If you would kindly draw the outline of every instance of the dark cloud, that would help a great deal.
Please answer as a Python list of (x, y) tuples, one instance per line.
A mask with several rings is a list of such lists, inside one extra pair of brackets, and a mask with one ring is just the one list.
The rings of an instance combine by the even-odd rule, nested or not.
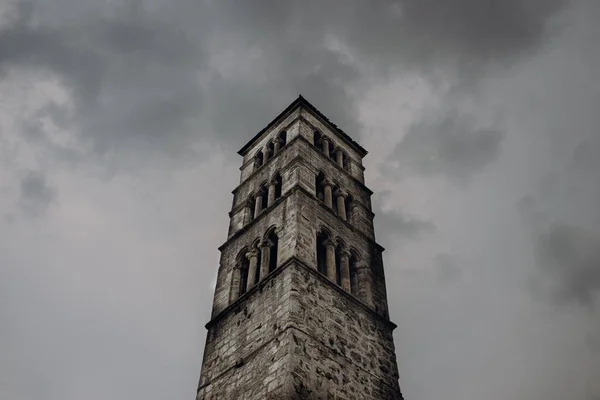
[(410, 126), (406, 134), (396, 147), (390, 158), (396, 160), (411, 171), (420, 174), (437, 174), (445, 176), (454, 182), (468, 183), (474, 174), (496, 160), (500, 151), (504, 133), (496, 129), (479, 125), (472, 118), (459, 112), (452, 111), (440, 116), (436, 114), (427, 115)]
[(587, 306), (593, 306), (600, 289), (600, 235), (574, 226), (560, 224), (556, 224), (538, 237), (537, 254), (538, 263), (541, 270), (550, 275), (556, 284), (555, 294), (557, 300), (564, 302), (575, 302)]
[(55, 189), (50, 186), (47, 181), (45, 176), (40, 171), (30, 171), (21, 179), (20, 186), (20, 191), (19, 204), (22, 210), (29, 216), (38, 216), (42, 215), (56, 198), (56, 194)]
[[(308, 2), (299, 7), (292, 4), (263, 1), (241, 4), (228, 1), (202, 3), (183, 0), (175, 5), (165, 1), (152, 2), (131, 0), (117, 6), (84, 1), (59, 0), (51, 8), (44, 1), (15, 1), (12, 15), (0, 30), (0, 73), (14, 67), (45, 71), (57, 75), (73, 92), (77, 109), (74, 115), (78, 132), (92, 142), (95, 153), (120, 152), (126, 154), (128, 149), (155, 152), (177, 159), (193, 158), (189, 143), (199, 138), (214, 139), (237, 146), (264, 126), (272, 116), (300, 93), (316, 102), (330, 118), (354, 135), (361, 128), (355, 114), (356, 90), (360, 90), (361, 74), (358, 66), (370, 65), (384, 71), (403, 66), (424, 73), (430, 65), (440, 65), (487, 66), (493, 60), (503, 62), (533, 51), (547, 38), (549, 21), (565, 6), (565, 0), (485, 1), (463, 0), (446, 6), (435, 1), (381, 2), (353, 1), (340, 8), (336, 2)], [(234, 145), (228, 138), (241, 137)]]

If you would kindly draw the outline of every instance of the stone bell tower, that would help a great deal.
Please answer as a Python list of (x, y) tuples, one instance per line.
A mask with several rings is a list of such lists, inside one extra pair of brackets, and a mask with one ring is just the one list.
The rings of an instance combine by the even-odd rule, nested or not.
[(220, 249), (221, 255), (211, 319), (206, 326), (208, 330), (197, 399), (210, 400), (317, 399), (362, 400), (401, 399), (392, 330), (396, 327), (389, 319), (381, 246), (375, 240), (370, 198), (372, 193), (365, 185), (362, 161), (367, 152), (301, 96), (238, 152), (243, 158), (240, 183), (234, 191), (228, 237)]

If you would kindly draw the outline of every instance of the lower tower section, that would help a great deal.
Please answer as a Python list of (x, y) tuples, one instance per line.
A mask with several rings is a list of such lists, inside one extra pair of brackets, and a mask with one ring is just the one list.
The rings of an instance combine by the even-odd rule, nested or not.
[(236, 399), (252, 400), (277, 399), (395, 400), (401, 398), (392, 333), (395, 325), (374, 312), (330, 281), (315, 269), (293, 258), (239, 299), (210, 322), (197, 400)]

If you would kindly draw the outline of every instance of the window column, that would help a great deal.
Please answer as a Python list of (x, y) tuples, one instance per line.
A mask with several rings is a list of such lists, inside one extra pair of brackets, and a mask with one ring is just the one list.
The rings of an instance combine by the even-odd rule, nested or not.
[(269, 182), (268, 193), (268, 207), (270, 207), (275, 201), (276, 187), (277, 183), (275, 179), (273, 179)]
[(333, 203), (332, 188), (333, 184), (330, 180), (326, 179), (325, 179), (322, 184), (323, 184), (324, 192), (324, 201), (326, 206), (330, 208), (333, 208)]
[(326, 261), (327, 275), (328, 279), (334, 283), (337, 281), (336, 276), (336, 268), (335, 251), (335, 247), (334, 243), (331, 239), (327, 239), (324, 243), (326, 250)]
[(238, 261), (235, 265), (233, 269), (232, 274), (230, 294), (230, 303), (238, 299), (239, 298), (241, 281), (241, 274), (243, 266), (241, 261)]
[(350, 273), (349, 260), (351, 253), (347, 250), (342, 250), (340, 253), (340, 267), (341, 281), (341, 285), (344, 290), (349, 293), (351, 292)]
[(329, 139), (326, 137), (322, 137), (322, 150), (324, 154), (328, 157), (330, 156), (329, 147)]
[(278, 138), (274, 140), (274, 154), (277, 154), (279, 151), (283, 142), (281, 139), (282, 138)]
[(255, 205), (254, 218), (257, 218), (261, 211), (262, 207), (262, 198), (263, 194), (261, 190), (259, 190), (256, 194), (255, 201)]
[(373, 303), (369, 270), (369, 266), (364, 262), (360, 262), (357, 266), (358, 295), (361, 300), (370, 307), (372, 307)]
[(256, 284), (257, 261), (258, 257), (258, 253), (256, 249), (252, 249), (254, 250), (249, 251), (246, 255), (249, 261), (249, 265), (247, 281), (247, 286), (248, 290)]
[(337, 163), (340, 167), (344, 168), (344, 154), (341, 148), (338, 148), (336, 152), (336, 159)]
[(345, 200), (348, 195), (348, 193), (340, 189), (339, 189), (335, 192), (337, 204), (338, 214), (343, 220), (347, 220), (347, 217), (345, 204)]
[(261, 252), (261, 257), (260, 276), (260, 280), (264, 280), (269, 273), (270, 255), (270, 249), (273, 244), (270, 240), (265, 240), (260, 244)]

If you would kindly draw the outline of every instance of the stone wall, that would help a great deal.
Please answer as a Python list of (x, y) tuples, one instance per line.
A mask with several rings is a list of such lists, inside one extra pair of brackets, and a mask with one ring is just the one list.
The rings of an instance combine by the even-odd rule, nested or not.
[(245, 399), (249, 400), (282, 399), (287, 397), (269, 397), (265, 394), (281, 394), (286, 389), (285, 384), (289, 382), (290, 347), (291, 343), (289, 334), (291, 281), (292, 277), (291, 270), (286, 268), (272, 274), (269, 278), (241, 297), (218, 319), (210, 323), (206, 343), (198, 395), (198, 399), (206, 400)]
[(294, 327), (292, 338), (292, 351), (294, 355), (291, 368), (294, 391), (297, 399), (337, 399), (341, 400), (362, 399), (376, 400), (401, 399), (398, 381), (398, 373), (392, 333), (394, 325), (357, 304), (351, 297), (314, 272), (295, 265), (292, 276), (292, 294), (291, 323)]

